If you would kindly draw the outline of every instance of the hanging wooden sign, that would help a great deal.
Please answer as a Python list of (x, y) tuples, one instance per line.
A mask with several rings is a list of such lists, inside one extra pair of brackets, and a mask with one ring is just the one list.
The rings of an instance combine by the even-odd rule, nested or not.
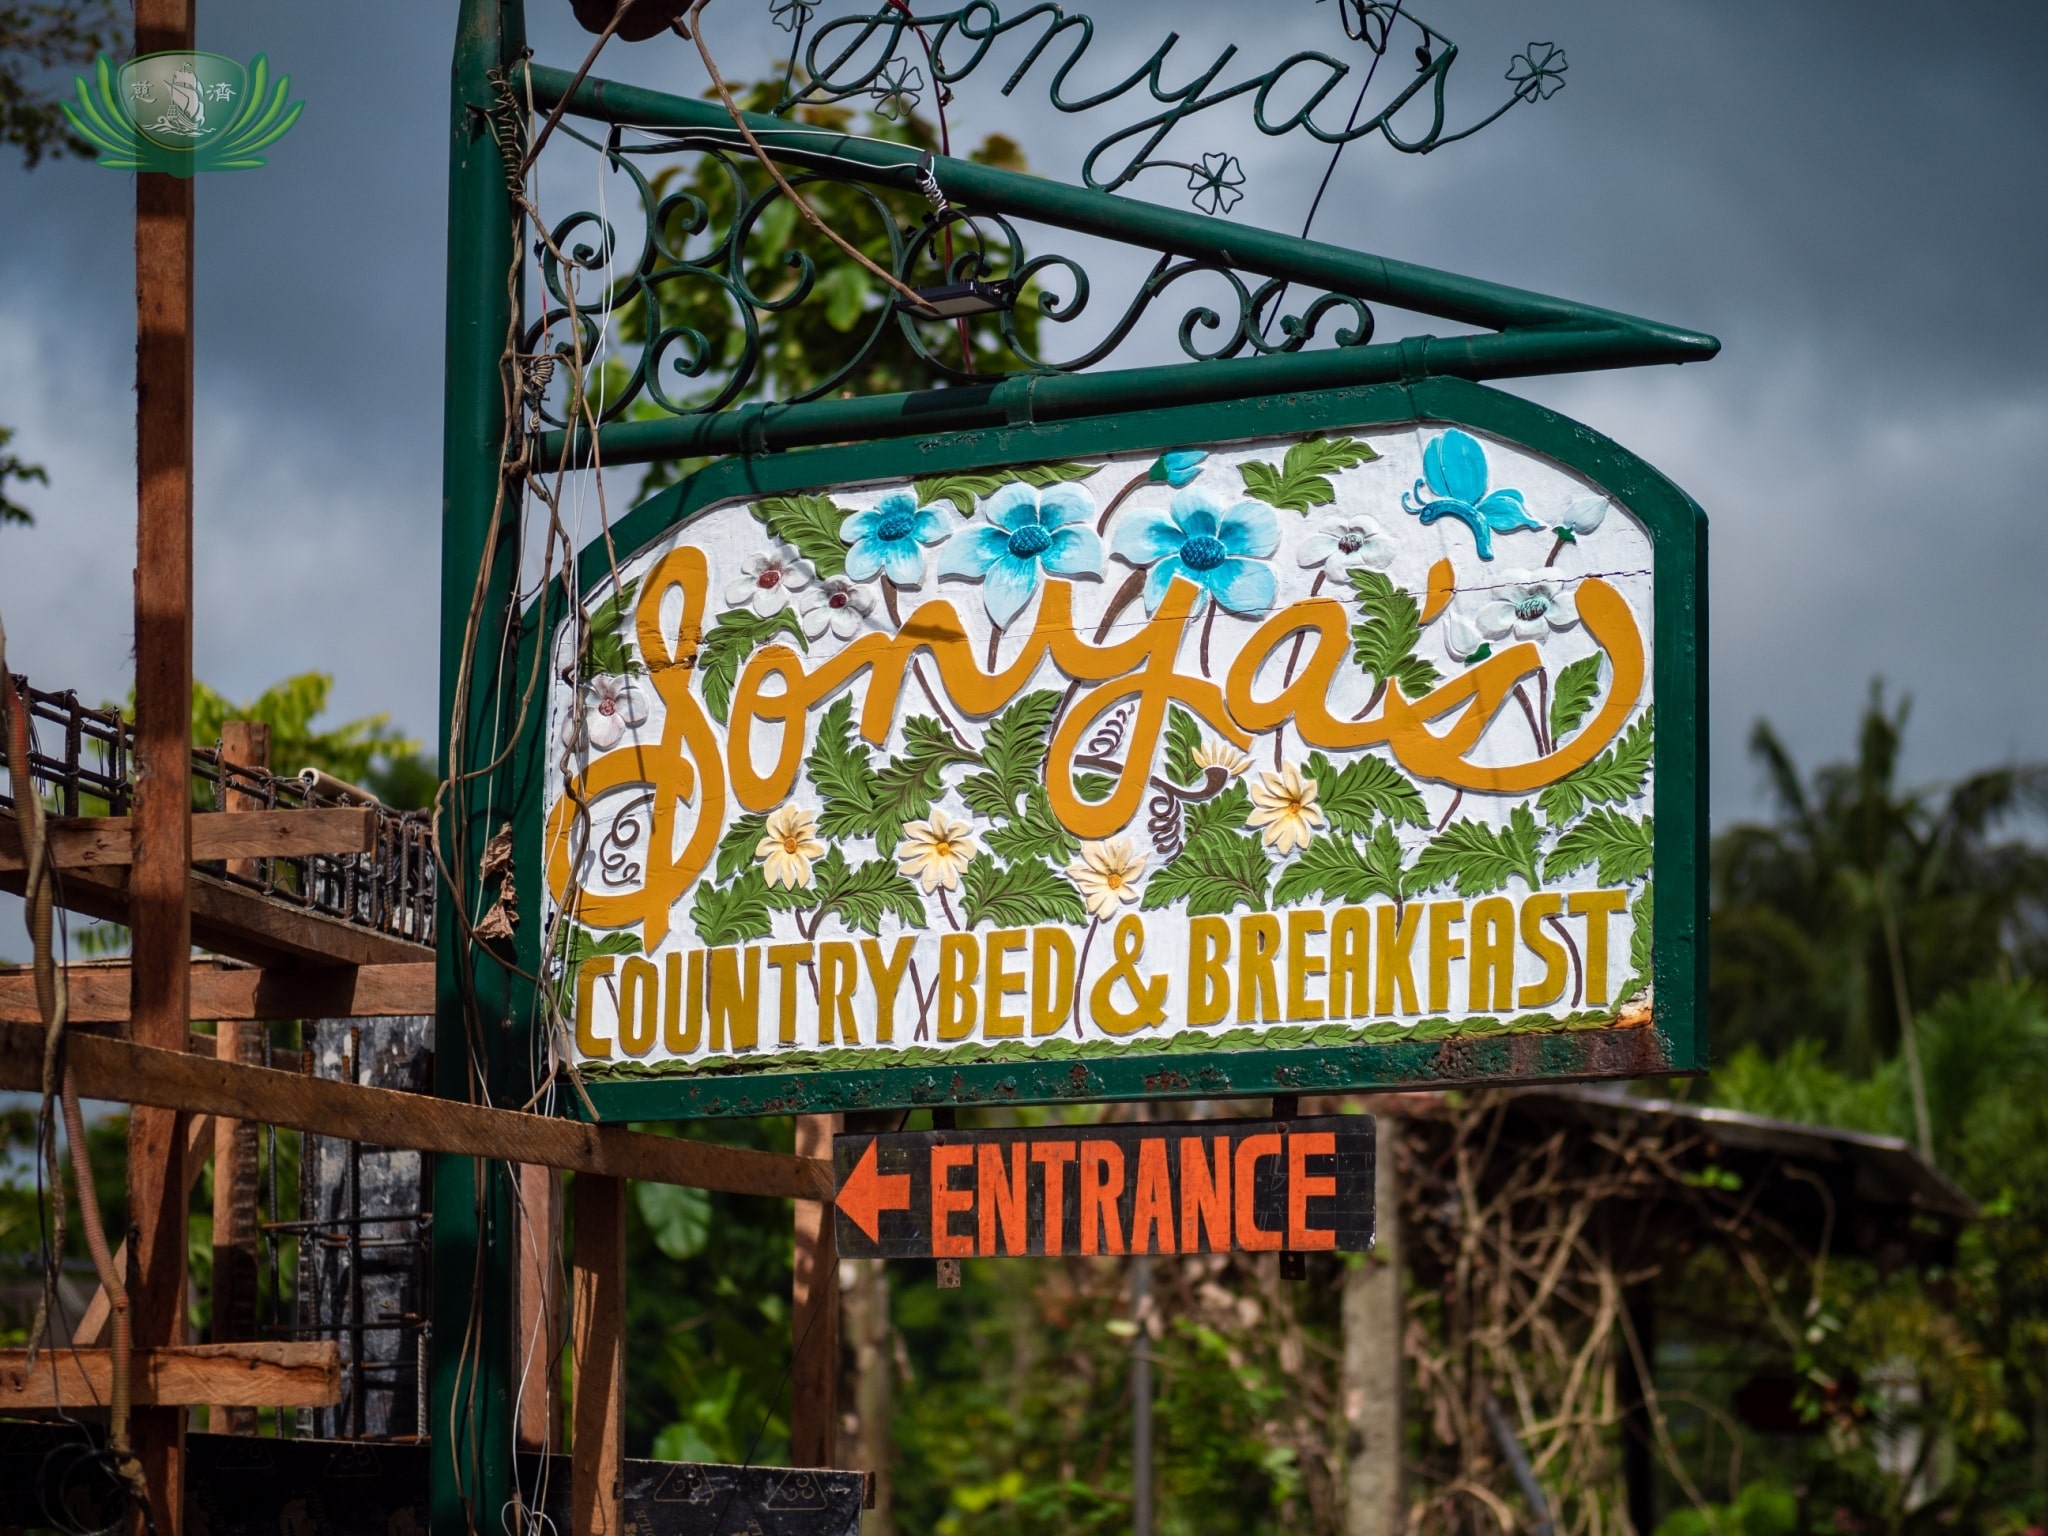
[(1275, 1121), (1228, 1120), (1169, 1124), (1122, 1124), (841, 1136), (834, 1143), (838, 1253), (844, 1257), (933, 1258), (1285, 1251), (1365, 1252), (1372, 1244), (1374, 1213), (1374, 1121), (1367, 1115)]
[[(1681, 493), (1590, 431), (1467, 384), (1432, 384), (790, 455), (712, 470), (629, 518), (552, 633), (544, 860), (552, 998), (599, 1112), (640, 1119), (893, 1104), (1214, 1095), (1402, 1083), (1631, 1075), (1696, 1067), (1699, 515)], [(1417, 411), (1432, 392), (1458, 409)]]

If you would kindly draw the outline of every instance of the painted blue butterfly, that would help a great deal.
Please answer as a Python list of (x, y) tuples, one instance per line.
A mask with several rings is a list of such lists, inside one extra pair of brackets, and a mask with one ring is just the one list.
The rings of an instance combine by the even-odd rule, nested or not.
[(1484, 449), (1474, 436), (1452, 429), (1427, 445), (1423, 455), (1424, 479), (1416, 481), (1411, 495), (1403, 495), (1403, 507), (1427, 525), (1447, 516), (1462, 522), (1472, 531), (1480, 559), (1493, 559), (1492, 537), (1493, 533), (1540, 529), (1545, 526), (1527, 512), (1522, 491), (1505, 487), (1488, 493), (1488, 471)]

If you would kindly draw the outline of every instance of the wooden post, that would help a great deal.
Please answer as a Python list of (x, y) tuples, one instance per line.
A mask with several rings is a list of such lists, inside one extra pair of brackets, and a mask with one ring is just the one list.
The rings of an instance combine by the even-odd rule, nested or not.
[(518, 1165), (516, 1190), (519, 1255), (517, 1274), (517, 1358), (513, 1365), (519, 1385), (516, 1440), (519, 1450), (552, 1454), (560, 1449), (561, 1431), (560, 1375), (562, 1331), (559, 1258), (563, 1236), (561, 1176), (556, 1170), (538, 1165)]
[(1404, 1278), (1397, 1176), (1399, 1121), (1385, 1113), (1376, 1116), (1374, 1249), (1344, 1274), (1341, 1305), (1342, 1345), (1341, 1402), (1347, 1433), (1343, 1530), (1346, 1536), (1391, 1536), (1405, 1528), (1402, 1482), (1402, 1401), (1405, 1372), (1402, 1344), (1405, 1321)]
[[(217, 1118), (213, 1136), (212, 1342), (252, 1341), (256, 1336), (259, 1262), (258, 1223), (258, 1128), (252, 1121)], [(268, 770), (270, 727), (260, 722), (228, 721), (223, 726), (221, 756), (238, 767)], [(261, 1066), (264, 1025), (253, 1021), (220, 1020), (216, 1022), (216, 1059)], [(259, 1424), (254, 1408), (217, 1405), (209, 1411), (208, 1428), (214, 1432), (255, 1434)], [(263, 798), (229, 784), (224, 802), (226, 812), (247, 813), (266, 809)], [(229, 861), (231, 873), (251, 878), (258, 872), (256, 859)]]
[(625, 1529), (623, 1513), (623, 1471), (625, 1256), (625, 1216), (626, 1180), (580, 1173), (572, 1183), (574, 1235), (573, 1281), (574, 1418), (572, 1444), (572, 1527), (577, 1536), (621, 1536)]
[[(836, 1465), (840, 1342), (840, 1303), (834, 1215), (829, 1207), (817, 1201), (795, 1201), (795, 1248), (793, 1274), (791, 1405), (791, 1461), (797, 1467), (829, 1468)], [(838, 1116), (798, 1116), (795, 1147), (799, 1155), (830, 1161)]]
[[(194, 186), (191, 179), (144, 171), (136, 176), (138, 544), (135, 589), (135, 794), (130, 892), (133, 939), (131, 1035), (138, 1043), (182, 1051), (189, 1019), (190, 714), (192, 679), (192, 458)], [(128, 1147), (133, 1344), (140, 1351), (182, 1344), (187, 1239), (183, 1114), (139, 1107), (131, 1113)], [(185, 1500), (183, 1466), (184, 1410), (159, 1406), (134, 1410), (131, 1435), (143, 1469), (156, 1531), (166, 1536), (182, 1533)], [(191, 0), (134, 0), (136, 54), (193, 48), (195, 32)]]

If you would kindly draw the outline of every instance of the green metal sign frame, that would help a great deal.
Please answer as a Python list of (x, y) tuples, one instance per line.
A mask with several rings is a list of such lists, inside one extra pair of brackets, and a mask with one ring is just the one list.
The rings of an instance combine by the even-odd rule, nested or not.
[[(606, 421), (595, 435), (543, 433), (525, 445), (540, 462), (625, 464), (706, 455), (722, 460), (627, 516), (615, 537), (629, 547), (722, 498), (944, 466), (983, 465), (1418, 420), (1461, 424), (1514, 441), (1603, 487), (1655, 535), (1656, 834), (1653, 1028), (1236, 1054), (1223, 1063), (1179, 1056), (1049, 1069), (1006, 1063), (962, 1067), (959, 1084), (913, 1069), (790, 1080), (598, 1084), (592, 1100), (603, 1119), (772, 1113), (869, 1105), (1254, 1094), (1360, 1086), (1699, 1070), (1704, 1064), (1704, 518), (1685, 495), (1624, 449), (1557, 415), (1479, 386), (1486, 379), (1709, 359), (1714, 338), (1657, 322), (956, 159), (938, 158), (930, 180), (955, 205), (1164, 253), (1201, 270), (1303, 286), (1309, 307), (1388, 305), (1479, 333), (1372, 343), (1366, 326), (1332, 349), (1252, 346), (1252, 354), (1158, 368), (1082, 371), (1043, 366), (945, 389), (853, 399), (815, 399)], [(471, 933), (501, 890), (477, 877), (488, 841), (507, 821), (521, 829), (514, 869), (538, 871), (544, 742), (527, 706), (534, 648), (561, 604), (558, 594), (519, 620), (515, 587), (521, 491), (509, 472), (522, 384), (514, 357), (528, 326), (508, 281), (527, 234), (517, 199), (526, 103), (592, 123), (669, 130), (675, 147), (736, 153), (740, 137), (718, 106), (528, 64), (522, 0), (461, 0), (452, 78), (442, 573), (442, 761), (455, 768), (438, 825), (440, 855), (461, 883), (439, 902), (436, 1092), (456, 1100), (531, 1103), (544, 1060), (533, 979), (541, 974), (540, 922), (519, 924), (501, 964), (480, 957)], [(517, 1373), (510, 1278), (519, 1263), (508, 1166), (443, 1156), (433, 1170), (432, 1520), (435, 1532), (499, 1532), (516, 1494), (511, 1471)], [(919, 187), (918, 156), (899, 146), (830, 134), (794, 135), (782, 119), (753, 118), (786, 163), (860, 184)], [(496, 733), (522, 718), (526, 728), (509, 743)], [(1154, 408), (1119, 415), (1133, 398)]]

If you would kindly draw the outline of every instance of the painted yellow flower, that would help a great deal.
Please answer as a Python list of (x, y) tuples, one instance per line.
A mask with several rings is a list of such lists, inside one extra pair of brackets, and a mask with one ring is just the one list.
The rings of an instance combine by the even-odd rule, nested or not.
[(1247, 820), (1250, 827), (1262, 829), (1265, 844), (1281, 855), (1306, 847), (1312, 839), (1313, 829), (1327, 825), (1322, 810), (1316, 806), (1317, 782), (1303, 777), (1297, 766), (1290, 763), (1279, 773), (1264, 773), (1248, 787), (1255, 809)]
[(1221, 767), (1231, 778), (1240, 775), (1251, 766), (1251, 758), (1224, 741), (1213, 739), (1204, 742), (1193, 755), (1193, 764), (1205, 774), (1210, 767)]
[(971, 824), (953, 817), (942, 809), (935, 809), (929, 819), (906, 822), (903, 836), (894, 853), (902, 874), (917, 881), (928, 895), (940, 887), (950, 890), (958, 889), (962, 870), (979, 851), (971, 836)]
[(1121, 838), (1110, 841), (1083, 843), (1079, 858), (1069, 865), (1067, 872), (1076, 884), (1090, 913), (1098, 919), (1113, 916), (1120, 904), (1135, 902), (1140, 894), (1139, 883), (1147, 864), (1146, 854), (1136, 850), (1130, 839)]
[(816, 836), (816, 813), (803, 807), (785, 806), (770, 814), (755, 852), (755, 857), (764, 863), (767, 885), (792, 888), (809, 887), (812, 883), (812, 862), (825, 854), (828, 846)]

